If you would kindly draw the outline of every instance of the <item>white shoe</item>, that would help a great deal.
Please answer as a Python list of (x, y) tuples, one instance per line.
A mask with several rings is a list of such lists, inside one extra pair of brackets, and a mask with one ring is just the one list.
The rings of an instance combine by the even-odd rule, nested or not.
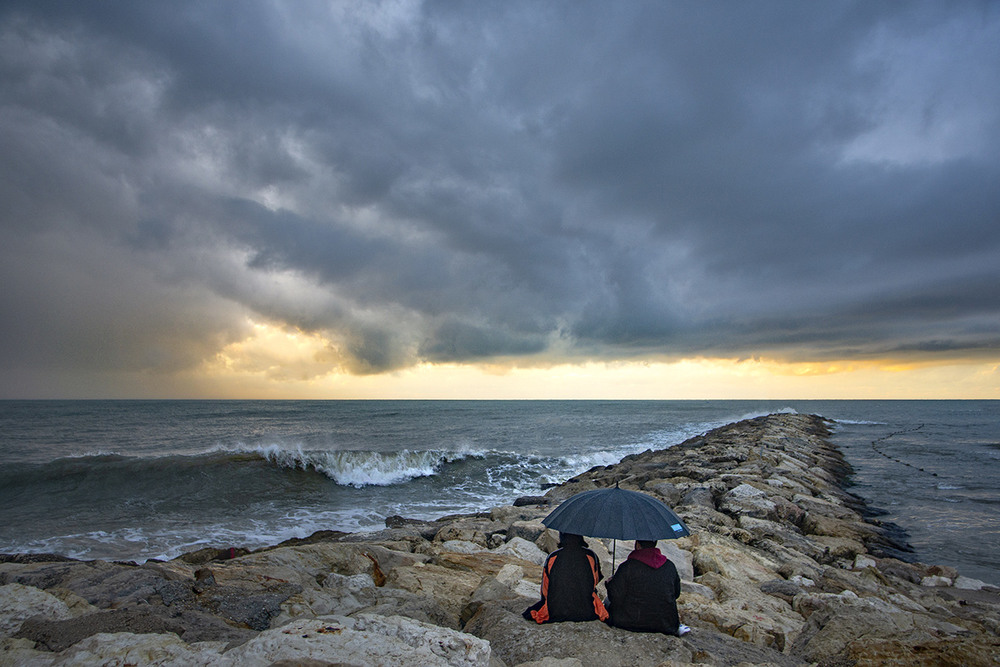
[(691, 632), (691, 628), (689, 626), (682, 624), (678, 625), (678, 636), (683, 636)]

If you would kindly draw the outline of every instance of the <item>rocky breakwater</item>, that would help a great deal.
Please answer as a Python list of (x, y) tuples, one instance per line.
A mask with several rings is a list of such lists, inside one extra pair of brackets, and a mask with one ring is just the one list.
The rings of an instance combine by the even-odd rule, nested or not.
[[(0, 665), (116, 664), (237, 665), (296, 664), (546, 666), (711, 664), (828, 665), (924, 664), (931, 665), (991, 665), (1000, 663), (1000, 591), (945, 567), (913, 563), (891, 528), (866, 515), (865, 503), (843, 489), (851, 469), (828, 440), (828, 423), (813, 415), (772, 415), (722, 427), (668, 449), (632, 456), (615, 465), (593, 469), (539, 496), (479, 514), (447, 517), (431, 522), (392, 517), (383, 532), (356, 534), (326, 532), (261, 550), (207, 549), (167, 562), (128, 563), (84, 562), (43, 555), (0, 556)], [(674, 507), (693, 531), (689, 538), (659, 543), (681, 572), (680, 614), (693, 631), (683, 638), (631, 633), (596, 622), (534, 625), (519, 615), (538, 596), (540, 564), (558, 537), (539, 521), (562, 500), (580, 491), (614, 485), (655, 495)], [(590, 539), (606, 573), (626, 556), (631, 545)]]

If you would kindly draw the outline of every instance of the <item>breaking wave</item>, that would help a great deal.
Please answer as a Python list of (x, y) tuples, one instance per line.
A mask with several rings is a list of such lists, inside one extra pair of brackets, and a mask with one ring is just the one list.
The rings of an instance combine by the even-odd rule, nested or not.
[(351, 450), (311, 451), (268, 444), (244, 450), (280, 467), (301, 470), (315, 470), (341, 485), (359, 488), (370, 486), (387, 486), (404, 483), (414, 479), (436, 475), (445, 465), (462, 461), (469, 457), (484, 458), (483, 454), (475, 452), (450, 452), (437, 450), (421, 451), (404, 450), (392, 452), (378, 452)]

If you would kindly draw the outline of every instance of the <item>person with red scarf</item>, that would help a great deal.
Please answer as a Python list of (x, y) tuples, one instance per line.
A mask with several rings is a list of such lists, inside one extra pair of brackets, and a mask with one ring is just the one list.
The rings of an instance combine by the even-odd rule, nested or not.
[(689, 629), (679, 623), (676, 601), (680, 593), (680, 580), (676, 567), (656, 546), (656, 541), (639, 540), (625, 562), (620, 565), (614, 575), (606, 583), (608, 597), (609, 625), (627, 630), (641, 632), (659, 632), (672, 635), (684, 634)]

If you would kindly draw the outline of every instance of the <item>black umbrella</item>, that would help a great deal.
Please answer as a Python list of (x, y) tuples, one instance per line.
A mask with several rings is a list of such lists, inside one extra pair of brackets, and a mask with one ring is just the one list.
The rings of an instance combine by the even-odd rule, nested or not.
[(563, 533), (571, 533), (585, 536), (626, 540), (647, 540), (672, 539), (687, 536), (690, 532), (681, 519), (666, 505), (658, 499), (643, 493), (621, 489), (617, 485), (612, 488), (600, 489), (583, 492), (570, 497), (543, 519), (542, 523), (548, 527)]

